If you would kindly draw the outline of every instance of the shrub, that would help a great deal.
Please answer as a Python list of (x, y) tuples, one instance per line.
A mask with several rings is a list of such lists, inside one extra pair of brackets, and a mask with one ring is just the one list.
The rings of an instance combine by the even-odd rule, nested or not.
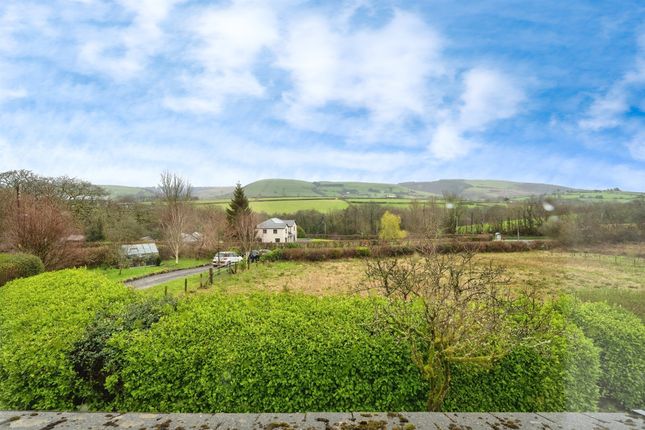
[(0, 409), (69, 409), (91, 395), (91, 387), (76, 376), (68, 355), (76, 341), (83, 336), (85, 326), (94, 319), (97, 310), (108, 304), (114, 308), (129, 300), (133, 294), (121, 284), (109, 281), (103, 276), (81, 269), (45, 273), (37, 276), (12, 281), (0, 289)]
[(22, 253), (6, 254), (0, 253), (0, 286), (1, 286), (14, 279), (28, 277), (42, 273), (45, 269), (41, 260), (36, 256)]
[(76, 341), (68, 355), (71, 363), (77, 375), (91, 386), (94, 395), (83, 401), (91, 404), (99, 409), (104, 409), (114, 397), (105, 388), (106, 381), (110, 374), (116, 372), (120, 367), (119, 356), (117, 352), (109, 343), (110, 338), (116, 333), (137, 329), (147, 330), (156, 322), (170, 309), (176, 306), (176, 300), (171, 298), (147, 298), (137, 297), (136, 301), (125, 306), (125, 308), (110, 306), (99, 311), (92, 322), (87, 326), (83, 336)]
[(423, 408), (425, 389), (405, 347), (389, 335), (369, 332), (368, 326), (373, 316), (373, 309), (366, 300), (354, 298), (319, 298), (289, 294), (279, 295), (259, 294), (248, 297), (217, 295), (196, 298), (181, 302), (176, 313), (162, 319), (149, 330), (117, 335), (112, 342), (122, 350), (124, 368), (110, 380), (112, 387), (124, 387), (117, 391), (116, 408), (145, 411), (240, 412), (260, 411), (361, 410), (418, 410)]
[(616, 400), (627, 409), (642, 407), (645, 403), (645, 324), (636, 316), (625, 310), (602, 302), (590, 303), (574, 303), (570, 308), (570, 317), (601, 350), (600, 355), (602, 369), (601, 386), (601, 395)]
[(599, 397), (598, 382), (600, 373), (598, 348), (574, 325), (570, 324), (566, 327), (564, 336), (549, 335), (544, 347), (538, 348), (526, 346), (520, 346), (488, 369), (466, 364), (454, 365), (452, 385), (444, 404), (444, 410), (468, 412), (483, 411), (588, 411), (596, 409)]
[[(149, 411), (234, 412), (286, 412), (316, 410), (336, 411), (357, 410), (423, 410), (426, 404), (427, 386), (411, 361), (409, 347), (389, 334), (372, 328), (374, 302), (367, 299), (334, 297), (320, 298), (289, 294), (279, 295), (258, 294), (248, 297), (214, 295), (195, 298), (179, 304), (178, 312), (163, 318), (149, 329), (117, 334), (110, 343), (120, 351), (123, 367), (110, 379), (117, 409)], [(558, 335), (558, 326), (545, 338), (545, 348), (519, 347), (487, 370), (465, 365), (455, 366), (451, 389), (445, 405), (446, 410), (481, 411), (553, 411), (594, 409), (598, 398), (598, 351), (575, 326), (569, 325), (566, 336)], [(565, 324), (561, 318), (553, 324)]]

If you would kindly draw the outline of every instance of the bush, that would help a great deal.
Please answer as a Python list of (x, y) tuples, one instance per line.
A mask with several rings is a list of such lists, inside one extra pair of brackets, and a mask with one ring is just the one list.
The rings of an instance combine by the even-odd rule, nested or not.
[(320, 298), (289, 294), (279, 295), (259, 294), (248, 297), (217, 295), (196, 298), (181, 302), (176, 313), (162, 319), (149, 330), (117, 335), (112, 342), (122, 350), (124, 368), (110, 380), (114, 387), (124, 387), (117, 391), (116, 409), (151, 411), (231, 412), (272, 411), (418, 410), (424, 408), (425, 387), (405, 347), (389, 335), (373, 333), (367, 328), (373, 317), (373, 308), (366, 300), (354, 298)]
[(27, 277), (36, 275), (43, 272), (45, 269), (41, 260), (36, 256), (22, 253), (6, 254), (0, 253), (0, 286), (1, 286), (14, 279)]
[(77, 375), (92, 387), (93, 396), (84, 399), (84, 403), (88, 403), (99, 409), (104, 409), (114, 397), (106, 388), (106, 381), (110, 374), (117, 372), (121, 365), (117, 351), (109, 343), (110, 338), (117, 333), (137, 329), (147, 330), (156, 322), (170, 309), (176, 306), (176, 300), (169, 298), (147, 298), (137, 297), (137, 300), (129, 304), (124, 308), (111, 306), (98, 312), (95, 318), (87, 327), (83, 336), (75, 342), (72, 349), (69, 353), (69, 359)]
[(45, 273), (37, 276), (12, 281), (0, 289), (0, 408), (23, 410), (36, 409), (70, 409), (92, 395), (91, 387), (76, 375), (68, 356), (76, 341), (82, 337), (86, 325), (93, 320), (97, 311), (108, 304), (115, 309), (123, 303), (129, 301), (133, 294), (121, 284), (109, 281), (103, 276), (81, 269)]
[(621, 308), (612, 306), (606, 303), (597, 302), (595, 303), (575, 303), (570, 308), (570, 317), (601, 350), (600, 356), (602, 369), (601, 386), (601, 395), (615, 400), (628, 409), (643, 407), (645, 402), (645, 324), (636, 316)]
[[(314, 410), (338, 411), (357, 410), (424, 410), (428, 390), (417, 368), (412, 364), (408, 347), (389, 334), (372, 330), (373, 302), (367, 299), (331, 297), (323, 299), (290, 294), (278, 295), (259, 294), (248, 297), (213, 295), (180, 303), (178, 312), (163, 318), (150, 329), (117, 334), (110, 343), (121, 352), (123, 368), (110, 379), (117, 397), (113, 407), (121, 410), (215, 412), (288, 412)], [(488, 369), (462, 365), (454, 367), (451, 389), (445, 405), (446, 410), (477, 411), (539, 411), (594, 410), (598, 397), (598, 351), (576, 326), (568, 325), (565, 337), (558, 334), (558, 327), (544, 339), (546, 348), (519, 347)], [(561, 317), (554, 324), (565, 324)]]
[(566, 327), (564, 336), (549, 335), (545, 347), (539, 348), (520, 346), (488, 369), (464, 364), (454, 365), (452, 385), (444, 405), (444, 410), (449, 411), (476, 412), (489, 411), (511, 412), (516, 411), (590, 411), (596, 409), (599, 398), (598, 381), (600, 373), (598, 348), (575, 326), (571, 324)]

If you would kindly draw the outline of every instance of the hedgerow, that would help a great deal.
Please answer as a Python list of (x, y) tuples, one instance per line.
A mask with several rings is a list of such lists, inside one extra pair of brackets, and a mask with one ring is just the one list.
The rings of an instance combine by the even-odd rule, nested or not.
[(527, 345), (518, 347), (488, 369), (465, 364), (454, 365), (451, 388), (444, 404), (444, 410), (468, 412), (489, 411), (591, 411), (596, 409), (599, 398), (598, 382), (600, 374), (599, 351), (587, 337), (573, 324), (563, 325), (560, 315), (554, 315), (553, 327), (563, 330), (562, 335), (557, 336), (551, 335), (544, 339), (542, 345), (538, 347)]
[(77, 376), (68, 357), (75, 341), (83, 335), (86, 326), (94, 317), (97, 311), (108, 304), (115, 309), (129, 300), (132, 294), (121, 284), (114, 283), (99, 275), (85, 270), (64, 270), (41, 274), (33, 277), (15, 280), (0, 288), (0, 409), (70, 409), (92, 395), (90, 386)]
[[(81, 405), (102, 409), (173, 412), (266, 412), (374, 410), (424, 410), (428, 388), (411, 358), (407, 344), (373, 324), (375, 306), (384, 306), (381, 300), (356, 297), (315, 297), (303, 295), (258, 293), (247, 296), (219, 294), (189, 298), (168, 306), (164, 300), (145, 302), (123, 287), (86, 270), (65, 270), (14, 281), (0, 289), (0, 409), (72, 409)], [(581, 331), (555, 312), (550, 330), (530, 345), (519, 346), (488, 368), (454, 365), (451, 387), (443, 409), (465, 411), (541, 411), (594, 410), (598, 399), (599, 351)], [(603, 366), (621, 367), (626, 361), (606, 362), (614, 359), (605, 352)], [(638, 367), (627, 367), (631, 379), (643, 376)], [(584, 323), (592, 338), (598, 323)], [(584, 321), (590, 318), (582, 308), (575, 318)]]
[[(365, 299), (333, 297), (323, 299), (292, 294), (274, 295), (259, 294), (248, 297), (213, 296), (194, 299), (180, 304), (177, 312), (163, 319), (149, 330), (120, 334), (113, 339), (113, 346), (121, 350), (124, 366), (111, 380), (116, 408), (125, 410), (198, 412), (215, 411), (240, 412), (284, 412), (320, 410), (333, 411), (360, 410), (424, 410), (428, 391), (424, 381), (411, 361), (408, 346), (389, 334), (372, 330), (373, 303)], [(455, 366), (451, 391), (445, 405), (446, 410), (545, 411), (594, 410), (598, 397), (598, 352), (576, 327), (568, 326), (565, 337), (554, 330), (544, 341), (547, 347), (519, 347), (490, 368)]]
[(601, 350), (600, 356), (602, 371), (600, 383), (602, 395), (617, 401), (627, 409), (642, 407), (645, 403), (645, 324), (635, 315), (621, 308), (601, 302), (589, 303), (574, 303), (569, 308), (571, 318)]
[(117, 389), (116, 407), (120, 409), (148, 411), (237, 412), (265, 411), (348, 410), (400, 410), (404, 408), (415, 410), (423, 408), (425, 388), (404, 346), (388, 335), (372, 333), (369, 328), (374, 309), (365, 300), (354, 298), (320, 298), (289, 294), (278, 295), (258, 294), (247, 297), (216, 295), (181, 302), (176, 313), (162, 319), (149, 330), (115, 336), (114, 343), (121, 349), (125, 365), (120, 373), (111, 379), (109, 389)]
[[(409, 245), (378, 245), (367, 248), (363, 246), (354, 247), (296, 248), (285, 247), (276, 249), (262, 256), (262, 261), (321, 261), (346, 258), (359, 258), (377, 254), (384, 257), (393, 256), (411, 255), (420, 250), (419, 246)], [(540, 241), (491, 241), (487, 242), (477, 241), (468, 242), (456, 241), (435, 243), (433, 250), (440, 253), (454, 253), (470, 251), (477, 252), (518, 252), (549, 249), (553, 246), (552, 242)]]
[(45, 268), (41, 260), (36, 256), (30, 254), (18, 253), (13, 253), (9, 254), (5, 253), (0, 253), (0, 286), (1, 286), (14, 279), (36, 275), (43, 272)]

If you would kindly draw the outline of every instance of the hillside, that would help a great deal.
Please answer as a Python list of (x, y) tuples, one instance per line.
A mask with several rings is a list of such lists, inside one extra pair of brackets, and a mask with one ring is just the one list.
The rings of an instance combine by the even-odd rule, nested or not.
[(469, 180), (453, 179), (451, 180), (440, 180), (428, 182), (406, 182), (399, 185), (415, 190), (438, 195), (446, 193), (454, 194), (464, 199), (471, 200), (483, 200), (492, 199), (494, 200), (534, 195), (551, 194), (562, 192), (577, 191), (572, 188), (556, 185), (536, 183), (526, 183), (509, 181), (493, 180)]
[(310, 182), (297, 180), (279, 179), (264, 179), (249, 184), (244, 187), (247, 196), (254, 198), (279, 197), (354, 197), (377, 198), (402, 198), (427, 197), (428, 193), (411, 189), (395, 184), (372, 183), (362, 182), (336, 182), (328, 181)]
[[(135, 187), (115, 185), (99, 185), (103, 188), (108, 191), (109, 195), (113, 198), (131, 197), (137, 199), (145, 199), (154, 197), (155, 193), (155, 187)], [(232, 185), (227, 187), (193, 187), (193, 195), (201, 200), (215, 199), (224, 197), (231, 193), (234, 187)]]
[[(440, 197), (445, 193), (454, 194), (466, 200), (484, 201), (489, 200), (499, 201), (505, 198), (519, 198), (534, 195), (557, 194), (566, 199), (617, 199), (630, 200), (641, 194), (615, 191), (594, 191), (580, 190), (560, 185), (493, 180), (474, 180), (452, 179), (422, 182), (407, 182), (396, 184), (357, 182), (320, 181), (312, 182), (288, 179), (266, 179), (253, 182), (244, 187), (248, 197), (252, 199), (280, 199), (285, 198), (334, 199), (338, 198), (349, 199), (422, 199), (432, 197)], [(146, 199), (154, 197), (155, 187), (135, 187), (108, 185), (102, 185), (114, 198), (127, 197)], [(233, 187), (193, 187), (193, 195), (200, 200), (206, 201), (230, 198)], [(598, 197), (598, 193), (602, 193), (602, 197)]]

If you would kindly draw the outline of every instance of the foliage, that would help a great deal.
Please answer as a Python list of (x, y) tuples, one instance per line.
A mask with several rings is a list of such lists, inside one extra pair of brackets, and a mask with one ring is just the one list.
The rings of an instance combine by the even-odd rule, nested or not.
[(109, 376), (120, 369), (119, 353), (109, 343), (110, 338), (117, 333), (134, 330), (147, 330), (164, 315), (170, 309), (176, 306), (176, 300), (169, 298), (139, 298), (123, 307), (110, 306), (97, 312), (96, 317), (87, 327), (83, 336), (74, 343), (72, 350), (68, 353), (68, 357), (78, 377), (92, 387), (92, 396), (84, 399), (84, 403), (91, 403), (103, 409), (113, 399), (113, 395), (108, 392), (105, 387), (106, 381)]
[(176, 313), (162, 319), (149, 330), (120, 335), (114, 341), (123, 352), (125, 367), (112, 381), (115, 386), (123, 386), (123, 392), (117, 396), (116, 406), (120, 409), (148, 411), (239, 412), (261, 411), (354, 410), (385, 410), (420, 409), (422, 402), (423, 384), (414, 365), (409, 360), (404, 346), (385, 333), (376, 333), (369, 330), (373, 309), (364, 300), (355, 298), (320, 298), (287, 294), (271, 295), (259, 294), (248, 297), (212, 295), (181, 302)]
[(602, 302), (592, 303), (573, 303), (569, 308), (571, 319), (581, 327), (584, 332), (602, 350), (600, 355), (602, 370), (601, 385), (602, 395), (615, 400), (628, 409), (641, 407), (645, 402), (645, 324), (636, 316), (622, 309)]
[(377, 258), (366, 260), (366, 272), (369, 288), (384, 296), (388, 303), (379, 317), (382, 324), (411, 345), (411, 358), (429, 385), (427, 407), (428, 411), (439, 411), (451, 384), (453, 364), (468, 363), (486, 366), (545, 329), (545, 321), (548, 316), (542, 315), (544, 308), (539, 305), (537, 291), (533, 289), (511, 292), (510, 281), (502, 266), (474, 264), (475, 253), (440, 254), (430, 245), (422, 254), (403, 258), (383, 258), (377, 254)]
[(575, 325), (562, 323), (560, 315), (553, 315), (552, 329), (564, 330), (562, 335), (552, 333), (544, 337), (544, 343), (538, 348), (520, 345), (488, 368), (465, 363), (459, 363), (452, 366), (452, 383), (444, 404), (444, 410), (449, 411), (471, 412), (496, 411), (506, 412), (529, 411), (591, 411), (596, 409), (599, 396), (598, 381), (600, 376), (599, 359), (599, 350), (582, 333)]
[(76, 341), (83, 336), (85, 326), (93, 320), (97, 311), (108, 305), (116, 308), (129, 301), (133, 294), (123, 286), (87, 270), (73, 269), (46, 273), (24, 279), (15, 280), (0, 288), (0, 409), (71, 409), (91, 394), (91, 387), (76, 376), (68, 355)]
[(401, 230), (400, 225), (401, 221), (401, 217), (390, 212), (386, 211), (382, 216), (380, 222), (379, 234), (379, 238), (383, 240), (392, 240), (404, 238), (406, 236), (406, 232)]
[(37, 256), (21, 253), (11, 253), (13, 254), (0, 253), (0, 286), (1, 286), (14, 279), (32, 276), (43, 272), (45, 268), (42, 262)]
[(233, 226), (240, 215), (245, 214), (250, 214), (251, 210), (249, 206), (249, 202), (244, 192), (244, 189), (238, 181), (234, 190), (232, 199), (229, 204), (229, 206), (226, 210), (227, 218), (229, 225)]

